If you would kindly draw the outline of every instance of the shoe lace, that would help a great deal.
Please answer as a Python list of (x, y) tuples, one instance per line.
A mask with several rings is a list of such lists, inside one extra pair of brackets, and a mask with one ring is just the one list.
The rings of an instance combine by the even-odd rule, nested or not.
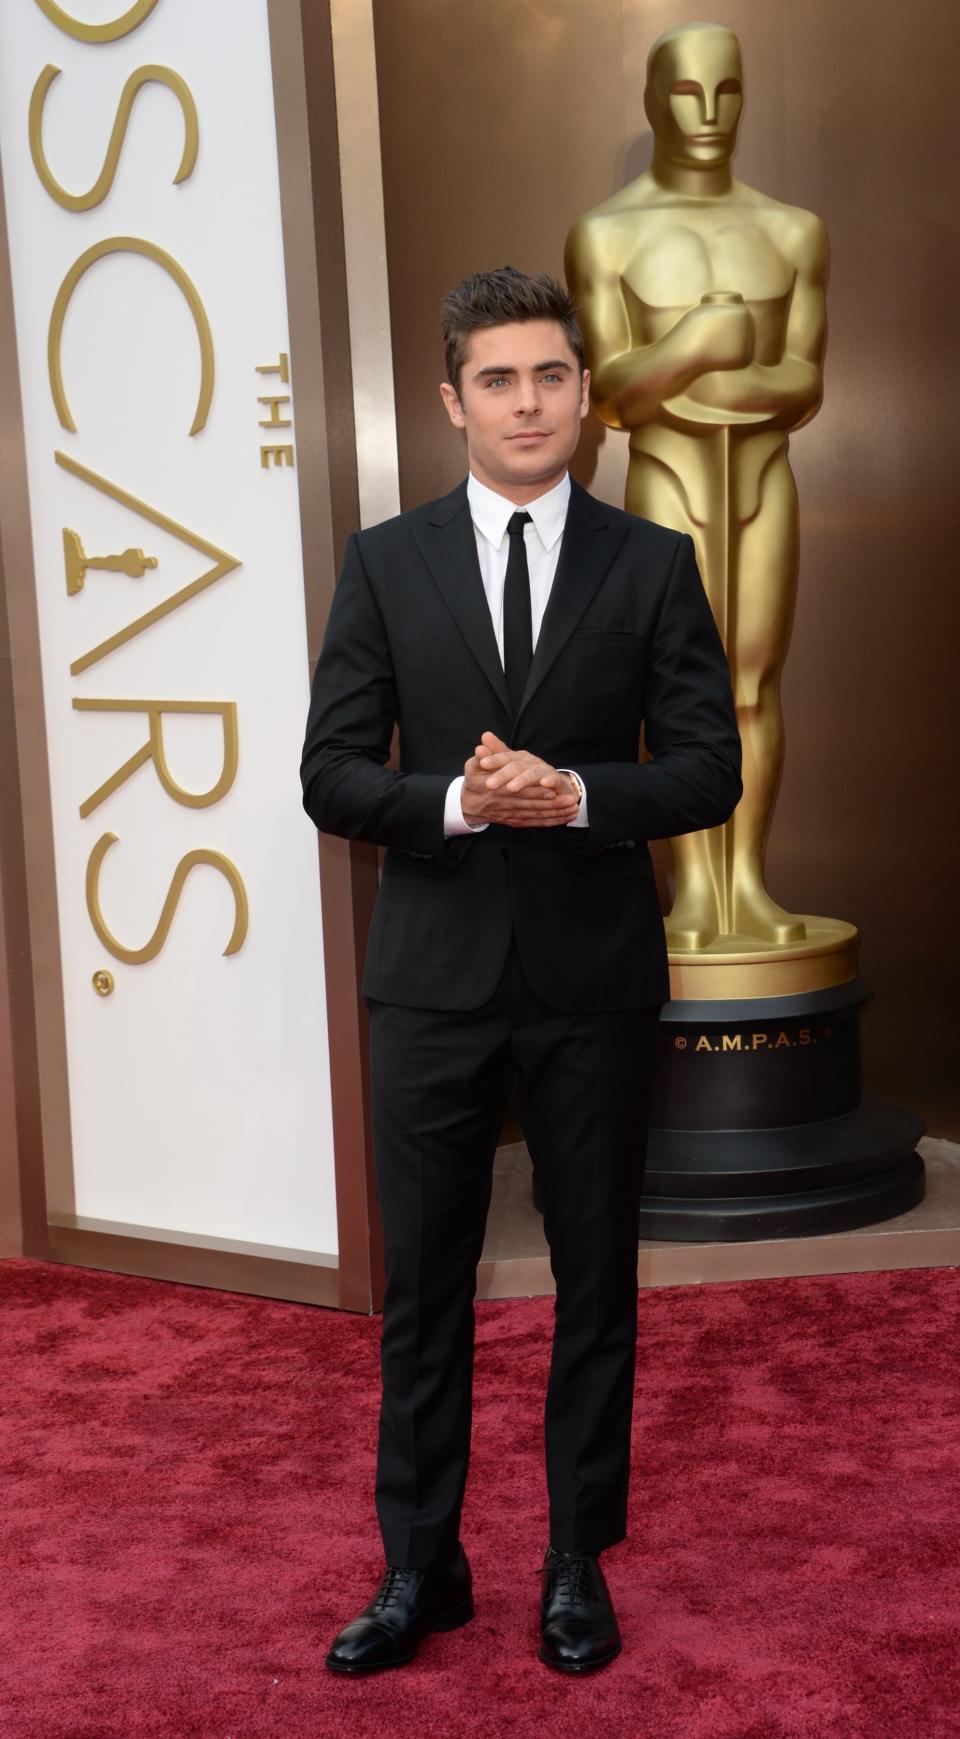
[(540, 1570), (540, 1574), (553, 1573), (557, 1578), (555, 1592), (558, 1599), (572, 1608), (587, 1602), (591, 1589), (590, 1562), (586, 1556), (551, 1551), (550, 1555)]
[(414, 1570), (401, 1567), (389, 1566), (374, 1602), (374, 1611), (379, 1612), (384, 1611), (401, 1598), (411, 1578), (418, 1573)]

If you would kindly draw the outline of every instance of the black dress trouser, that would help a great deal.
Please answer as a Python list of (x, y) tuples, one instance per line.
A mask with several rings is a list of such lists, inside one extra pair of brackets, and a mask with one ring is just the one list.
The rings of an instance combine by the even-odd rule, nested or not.
[(551, 1545), (592, 1555), (625, 1537), (636, 1341), (638, 1219), (658, 1007), (609, 1012), (559, 1012), (542, 1003), (528, 984), (513, 940), (502, 978), (489, 1003), (467, 1012), (421, 1010), (369, 1000), (375, 1166), (385, 1237), (387, 1280), (382, 1333), (382, 1395), (376, 1487), (377, 1510), (388, 1563), (421, 1569), (447, 1561), (456, 1550), (470, 1448), (476, 1266), (481, 1255), (496, 1147), (514, 1067), (519, 1072), (521, 1124), (538, 1173), (557, 1299), (545, 1422)]

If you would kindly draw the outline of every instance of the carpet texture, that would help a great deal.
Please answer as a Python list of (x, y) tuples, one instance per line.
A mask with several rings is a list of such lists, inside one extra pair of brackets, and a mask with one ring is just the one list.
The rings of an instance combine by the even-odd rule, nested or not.
[(381, 1555), (372, 1509), (379, 1320), (26, 1260), (0, 1262), (0, 1467), (3, 1473), (0, 1733), (10, 1739), (457, 1739), (462, 1735), (656, 1739), (942, 1739), (960, 1734), (960, 1277), (953, 1269), (681, 1287), (642, 1292), (630, 1539), (603, 1558), (624, 1631), (624, 1654), (606, 1671), (581, 1681), (550, 1673), (535, 1660), (536, 1609), (546, 1510), (541, 1467), (541, 1414), (553, 1303), (545, 1299), (479, 1305), (475, 1448), (463, 1532), (477, 1582), (478, 1616), (464, 1631), (429, 1639), (411, 1668), (357, 1681), (333, 1679), (321, 1659), (333, 1632), (367, 1602), (380, 1575)]

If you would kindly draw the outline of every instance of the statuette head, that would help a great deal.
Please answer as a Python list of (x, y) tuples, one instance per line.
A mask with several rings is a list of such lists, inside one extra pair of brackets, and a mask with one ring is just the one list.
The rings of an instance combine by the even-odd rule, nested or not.
[(657, 154), (686, 168), (712, 169), (732, 158), (743, 101), (741, 60), (738, 39), (727, 26), (706, 22), (681, 25), (662, 34), (652, 46), (648, 60), (644, 107), (655, 137)]

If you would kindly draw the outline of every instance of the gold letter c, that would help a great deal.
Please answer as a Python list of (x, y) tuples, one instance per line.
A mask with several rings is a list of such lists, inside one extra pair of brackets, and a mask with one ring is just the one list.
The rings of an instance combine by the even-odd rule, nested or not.
[(67, 308), (79, 280), (96, 261), (113, 253), (126, 252), (138, 254), (152, 260), (168, 273), (183, 293), (194, 319), (199, 339), (201, 360), (201, 383), (195, 416), (189, 432), (192, 437), (205, 426), (212, 398), (215, 371), (212, 333), (199, 293), (178, 262), (157, 245), (141, 238), (119, 236), (105, 239), (93, 245), (77, 259), (67, 273), (57, 294), (51, 315), (48, 339), (48, 363), (51, 392), (61, 426), (76, 433), (76, 426), (66, 401), (61, 368), (62, 331)]

